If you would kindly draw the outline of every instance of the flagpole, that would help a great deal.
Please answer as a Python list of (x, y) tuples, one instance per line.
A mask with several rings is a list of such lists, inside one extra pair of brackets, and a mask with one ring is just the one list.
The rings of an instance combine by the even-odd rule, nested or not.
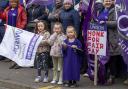
[[(94, 6), (95, 0), (90, 0), (88, 8), (86, 17), (87, 17), (84, 21), (83, 28), (84, 40), (85, 38), (84, 42), (86, 45), (87, 38), (87, 34), (85, 34), (87, 31), (88, 25), (91, 19), (93, 10), (94, 10)], [(94, 85), (97, 86), (97, 80), (98, 80), (97, 76), (98, 70), (97, 69), (98, 65), (96, 64), (98, 64), (97, 59), (98, 61), (97, 54), (95, 54), (95, 58), (94, 61), (95, 59), (94, 66)]]
[[(98, 57), (96, 56), (98, 56), (95, 52), (94, 65), (94, 86), (97, 86), (98, 76)], [(91, 15), (93, 13), (94, 9), (95, 0), (93, 0), (91, 8)]]
[(98, 59), (97, 54), (95, 54), (94, 65), (94, 85), (97, 86), (97, 82), (98, 78), (97, 79), (98, 75), (97, 77), (98, 69)]

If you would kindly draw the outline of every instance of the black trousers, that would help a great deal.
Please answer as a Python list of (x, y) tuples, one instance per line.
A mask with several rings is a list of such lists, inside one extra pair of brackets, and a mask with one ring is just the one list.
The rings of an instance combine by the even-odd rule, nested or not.
[(107, 64), (106, 65), (106, 71), (107, 69), (106, 73), (107, 71), (107, 76), (110, 77), (110, 75), (116, 77), (120, 77), (124, 74), (126, 73), (126, 66), (121, 55), (117, 55), (115, 56), (111, 56)]
[(37, 68), (38, 76), (41, 76), (41, 70), (43, 69), (45, 71), (45, 75), (47, 78), (48, 75), (49, 65), (48, 61), (49, 63), (49, 52), (44, 52), (37, 55), (38, 56), (37, 59)]

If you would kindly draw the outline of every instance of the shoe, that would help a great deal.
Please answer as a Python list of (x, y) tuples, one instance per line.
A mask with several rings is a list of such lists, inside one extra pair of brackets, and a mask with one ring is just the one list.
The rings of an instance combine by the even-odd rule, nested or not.
[(53, 84), (56, 84), (58, 82), (54, 80), (50, 82)]
[(66, 87), (70, 87), (70, 84), (69, 83), (65, 83), (64, 86)]
[(74, 88), (78, 86), (79, 85), (75, 84), (73, 84), (69, 87)]
[(35, 78), (34, 82), (38, 82), (37, 83), (42, 81), (42, 80), (41, 76), (39, 76)]
[(13, 65), (8, 68), (10, 69), (14, 69), (16, 66), (16, 64), (13, 64)]
[(104, 85), (109, 85), (107, 86), (114, 84), (114, 78), (110, 78), (106, 81), (108, 82)]
[(82, 77), (88, 77), (90, 76), (86, 73), (82, 75), (84, 76)]
[(13, 69), (19, 69), (23, 67), (17, 66)]
[(48, 83), (48, 77), (44, 77), (44, 78), (43, 82), (46, 83)]
[(64, 83), (61, 81), (60, 81), (56, 84), (61, 85)]
[(125, 83), (123, 84), (128, 85), (128, 79), (123, 82)]
[(0, 61), (6, 60), (5, 59), (5, 58), (1, 56), (0, 57)]

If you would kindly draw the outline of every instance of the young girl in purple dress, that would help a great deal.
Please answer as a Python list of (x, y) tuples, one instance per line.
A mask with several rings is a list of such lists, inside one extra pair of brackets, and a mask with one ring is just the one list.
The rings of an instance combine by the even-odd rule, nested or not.
[(67, 37), (68, 38), (64, 41), (63, 46), (63, 59), (64, 57), (63, 63), (64, 61), (63, 66), (63, 80), (68, 82), (64, 84), (66, 85), (64, 86), (71, 87), (76, 87), (77, 85), (76, 81), (79, 81), (80, 79), (80, 54), (82, 50), (81, 49), (82, 45), (78, 39), (77, 38), (75, 28), (72, 26), (68, 26), (66, 31)]

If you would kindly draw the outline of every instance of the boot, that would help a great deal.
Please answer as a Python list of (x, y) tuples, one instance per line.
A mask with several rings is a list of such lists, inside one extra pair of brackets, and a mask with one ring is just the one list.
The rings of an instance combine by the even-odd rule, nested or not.
[(14, 69), (17, 64), (15, 62), (13, 65), (8, 68), (10, 69)]
[(125, 85), (128, 85), (128, 80), (127, 78), (124, 82)]
[(107, 81), (107, 85), (111, 85), (114, 84), (115, 80), (115, 77), (111, 75), (110, 75), (109, 79)]
[(128, 85), (128, 73), (127, 74), (126, 78), (127, 76), (127, 78), (124, 82), (125, 85)]

